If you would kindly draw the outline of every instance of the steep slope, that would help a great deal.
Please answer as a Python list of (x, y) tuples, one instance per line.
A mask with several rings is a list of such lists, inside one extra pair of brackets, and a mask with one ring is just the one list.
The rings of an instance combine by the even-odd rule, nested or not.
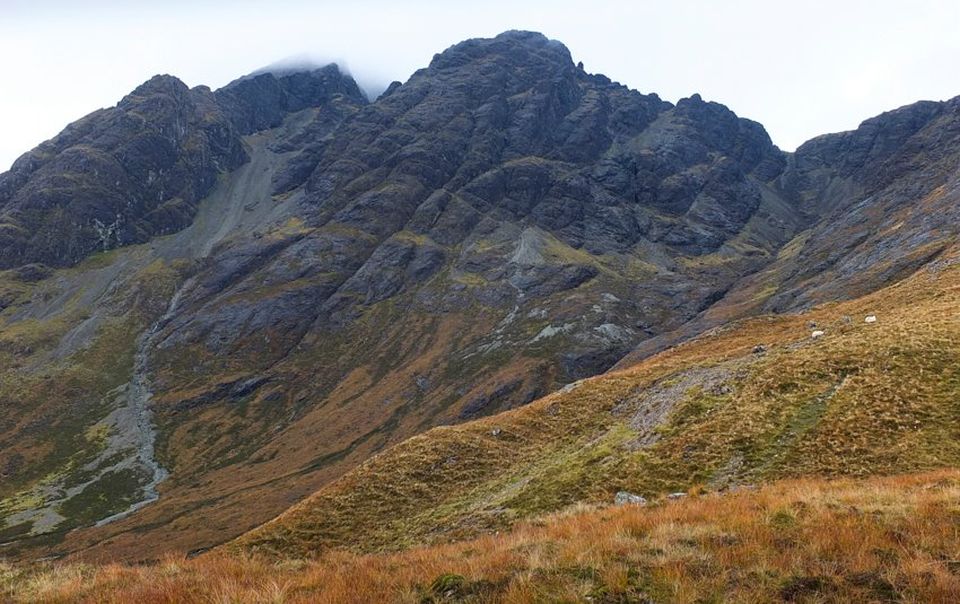
[[(288, 205), (270, 199), (270, 175), (281, 157), (267, 146), (288, 130), (284, 126), (269, 134), (256, 134), (241, 139), (227, 122), (240, 158), (247, 161), (228, 176), (212, 176), (218, 183), (191, 215), (186, 227), (172, 235), (152, 239), (148, 244), (130, 246), (131, 240), (118, 239), (105, 243), (105, 247), (123, 246), (95, 254), (70, 269), (55, 271), (42, 264), (27, 264), (0, 273), (0, 352), (2, 356), (0, 444), (0, 510), (4, 521), (0, 541), (47, 533), (56, 539), (76, 525), (108, 524), (157, 499), (156, 487), (168, 473), (155, 454), (156, 440), (151, 411), (153, 386), (151, 358), (160, 328), (178, 312), (183, 290), (223, 238), (288, 220)], [(187, 98), (215, 96), (201, 88), (190, 91), (170, 78), (154, 78), (114, 109), (101, 111), (81, 121), (93, 123), (130, 106), (131, 98), (152, 106), (164, 103), (164, 93), (153, 99), (145, 93), (169, 86)], [(64, 238), (83, 235), (83, 188), (64, 198), (65, 208), (81, 220), (60, 231)], [(358, 92), (351, 98), (323, 93), (303, 102), (334, 103), (339, 109), (366, 102)], [(300, 123), (322, 112), (322, 105), (298, 111), (288, 127), (299, 132)], [(282, 91), (291, 86), (289, 76), (258, 75), (258, 82), (275, 80)], [(116, 144), (123, 148), (139, 143), (120, 140), (127, 131), (112, 131)], [(324, 86), (334, 67), (313, 73)], [(42, 149), (72, 137), (73, 127)], [(216, 94), (228, 94), (237, 84), (232, 84)], [(42, 151), (33, 151), (20, 161), (27, 161)], [(59, 156), (51, 160), (51, 175)], [(158, 131), (164, 125), (150, 122)]]
[[(672, 105), (581, 70), (563, 45), (531, 32), (508, 32), (494, 38), (462, 42), (435, 56), (430, 65), (371, 104), (337, 68), (249, 75), (214, 93), (202, 88), (183, 93), (206, 102), (250, 161), (224, 176), (169, 229), (107, 242), (112, 249), (61, 271), (15, 259), (0, 277), (0, 352), (3, 356), (0, 438), (0, 507), (5, 555), (151, 558), (165, 551), (210, 548), (264, 522), (318, 489), (352, 498), (370, 458), (418, 433), (528, 404), (570, 382), (601, 373), (628, 354), (631, 362), (726, 320), (764, 311), (791, 310), (842, 295), (842, 290), (809, 271), (798, 248), (827, 259), (855, 295), (886, 286), (941, 250), (955, 228), (938, 216), (943, 233), (915, 215), (887, 239), (910, 246), (910, 257), (864, 279), (853, 267), (891, 260), (852, 241), (833, 246), (819, 232), (850, 233), (884, 223), (888, 209), (950, 208), (956, 190), (950, 168), (958, 147), (952, 138), (955, 104), (928, 104), (869, 123), (859, 132), (816, 140), (793, 156), (778, 151), (760, 126), (696, 95)], [(449, 531), (499, 525), (603, 490), (598, 482), (582, 481), (575, 450), (610, 420), (590, 403), (579, 411), (530, 426), (552, 440), (502, 438), (495, 452), (479, 446), (480, 465), (466, 464), (464, 501), (447, 508), (448, 486), (435, 491), (440, 509), (415, 493), (397, 498), (398, 519), (413, 511), (429, 517), (366, 531), (373, 547), (410, 543), (433, 534), (436, 519), (449, 519)], [(543, 495), (514, 484), (520, 500), (503, 508), (469, 498), (486, 492), (493, 461), (551, 465), (544, 452), (571, 460), (570, 493)], [(370, 509), (336, 501), (325, 508), (319, 545), (341, 545)], [(434, 459), (429, 471), (390, 455), (376, 459), (397, 467), (372, 476), (412, 476), (418, 494), (432, 471), (464, 461), (460, 454)], [(683, 482), (682, 473), (712, 467), (701, 458), (699, 466), (675, 465), (675, 474), (650, 473), (652, 490)], [(911, 195), (945, 186), (934, 207)], [(716, 378), (709, 372), (688, 378), (712, 386)], [(188, 161), (195, 147), (186, 145), (174, 161)], [(81, 239), (87, 222), (63, 230)], [(475, 429), (439, 431), (455, 440)], [(542, 413), (544, 402), (516, 415)]]
[[(685, 321), (727, 288), (738, 272), (757, 268), (796, 228), (792, 211), (763, 184), (778, 175), (785, 161), (759, 127), (695, 96), (674, 108), (652, 96), (644, 96), (577, 70), (564, 47), (537, 34), (512, 32), (491, 40), (474, 40), (451, 48), (389, 95), (345, 120), (321, 145), (300, 152), (278, 176), (276, 193), (299, 195), (304, 232), (287, 242), (264, 250), (258, 241), (237, 240), (196, 293), (198, 307), (179, 318), (171, 347), (192, 349), (188, 364), (218, 372), (226, 351), (252, 368), (267, 368), (294, 348), (329, 341), (389, 300), (397, 308), (384, 318), (395, 323), (406, 316), (470, 313), (472, 322), (487, 322), (484, 332), (505, 321), (497, 333), (463, 341), (447, 363), (471, 380), (527, 348), (540, 349), (528, 363), (544, 376), (529, 385), (500, 384), (453, 396), (449, 389), (426, 388), (425, 396), (448, 398), (447, 406), (496, 409), (529, 400), (533, 393), (606, 369), (636, 342)], [(718, 249), (736, 237), (742, 246), (723, 250), (731, 261), (724, 271), (687, 270), (678, 260)], [(753, 224), (773, 214), (784, 223), (771, 233)], [(264, 354), (260, 336), (269, 325), (272, 350)], [(262, 284), (296, 283), (296, 289), (265, 290)], [(251, 268), (237, 268), (238, 259), (253, 256)], [(365, 360), (352, 358), (340, 372), (349, 371)], [(228, 288), (234, 296), (205, 297)]]
[(956, 242), (960, 214), (960, 97), (943, 103), (921, 102), (867, 120), (856, 131), (820, 137), (801, 146), (792, 158), (792, 167), (784, 173), (781, 187), (792, 191), (800, 210), (823, 217), (812, 231), (802, 234), (790, 256), (785, 254), (773, 268), (780, 276), (768, 280), (768, 288), (776, 284), (778, 290), (765, 301), (763, 310), (776, 312), (804, 307), (823, 301), (856, 297), (909, 274)]
[[(642, 343), (637, 350), (619, 362), (622, 368), (683, 339), (736, 318), (759, 312), (782, 312), (806, 308), (825, 301), (855, 298), (906, 276), (956, 242), (960, 218), (960, 97), (944, 102), (918, 102), (867, 120), (855, 131), (821, 136), (801, 146), (789, 159), (775, 186), (810, 225), (779, 251), (775, 260), (762, 270), (744, 277), (710, 308), (680, 330)], [(716, 262), (707, 255), (700, 262)]]
[(26, 533), (62, 532), (79, 524), (111, 521), (156, 498), (155, 487), (167, 472), (154, 458), (155, 436), (149, 409), (152, 395), (151, 358), (159, 329), (177, 313), (184, 284), (190, 282), (188, 277), (228, 232), (259, 227), (264, 220), (283, 219), (285, 206), (271, 204), (264, 186), (257, 187), (258, 177), (276, 158), (266, 147), (267, 137), (250, 137), (246, 146), (250, 159), (202, 203), (192, 224), (178, 233), (147, 244), (116, 250), (35, 282), (25, 281), (21, 271), (7, 271), (4, 283), (14, 289), (10, 306), (4, 311), (3, 351), (6, 370), (3, 376), (4, 420), (0, 449), (4, 476), (2, 508), (10, 536)]
[[(193, 548), (214, 544), (258, 524), (387, 446), (438, 424), (457, 422), (529, 402), (566, 382), (605, 370), (639, 341), (688, 320), (729, 286), (740, 272), (759, 269), (799, 226), (799, 215), (770, 187), (786, 162), (760, 127), (696, 96), (674, 106), (577, 69), (564, 46), (533, 33), (511, 31), (496, 38), (457, 44), (375, 104), (365, 105), (354, 85), (330, 71), (245, 77), (212, 95), (240, 133), (275, 124), (286, 111), (282, 126), (259, 134), (268, 163), (231, 174), (205, 203), (222, 209), (220, 229), (197, 237), (189, 229), (158, 252), (170, 280), (152, 315), (130, 333), (157, 326), (121, 353), (126, 373), (145, 369), (129, 390), (147, 392), (157, 435), (144, 433), (167, 477), (159, 486), (159, 500), (134, 514), (88, 532), (72, 532), (53, 552), (80, 549), (143, 556), (151, 546)], [(23, 487), (41, 478), (42, 463), (11, 465), (10, 509), (37, 511), (37, 490)], [(686, 261), (710, 251), (730, 259), (720, 270), (704, 270)], [(20, 423), (9, 435), (25, 444), (5, 451), (10, 459), (36, 440)], [(71, 442), (79, 450), (112, 451), (114, 439)], [(101, 490), (113, 513), (137, 503)], [(104, 335), (86, 322), (81, 343)], [(64, 507), (62, 500), (43, 497), (44, 509)], [(22, 520), (13, 534), (39, 531)], [(94, 430), (96, 413), (78, 424)]]
[[(628, 491), (649, 497), (691, 489), (715, 490), (792, 476), (884, 474), (956, 466), (960, 461), (960, 314), (960, 251), (956, 247), (906, 280), (854, 301), (829, 304), (798, 314), (758, 317), (715, 330), (627, 369), (584, 380), (525, 407), (461, 426), (437, 428), (376, 456), (267, 525), (240, 538), (233, 547), (281, 556), (312, 556), (333, 547), (362, 551), (390, 550), (504, 529), (518, 520), (558, 510), (575, 503), (612, 503), (615, 492)], [(810, 338), (813, 324), (827, 335)]]
[(110, 109), (99, 110), (70, 125), (59, 135), (19, 158), (10, 171), (0, 175), (0, 269), (38, 262), (60, 267), (73, 265), (94, 252), (137, 243), (180, 230), (192, 222), (199, 201), (213, 190), (219, 174), (233, 170), (248, 160), (239, 136), (278, 126), (291, 113), (345, 99), (358, 105), (367, 102), (354, 81), (332, 64), (317, 70), (293, 73), (264, 72), (242, 78), (213, 93), (204, 86), (191, 89), (173, 76), (154, 76)]
[[(605, 370), (637, 342), (689, 319), (743, 272), (759, 268), (796, 229), (796, 213), (768, 186), (786, 163), (760, 127), (696, 96), (673, 106), (578, 70), (564, 47), (537, 34), (511, 32), (490, 40), (472, 40), (447, 50), (392, 93), (359, 110), (336, 113), (344, 120), (331, 129), (328, 110), (302, 120), (299, 133), (274, 134), (273, 150), (293, 150), (270, 177), (276, 197), (291, 209), (288, 222), (227, 236), (182, 293), (177, 314), (159, 331), (151, 361), (159, 455), (170, 472), (159, 501), (133, 518), (68, 538), (66, 548), (144, 556), (142, 524), (164, 537), (162, 547), (199, 548), (256, 525), (386, 447), (436, 425), (460, 421), (526, 403), (567, 382)], [(702, 270), (681, 260), (720, 249), (731, 261), (720, 270)]]
[(241, 134), (247, 135), (264, 130), (276, 128), (282, 125), (286, 116), (306, 109), (327, 106), (341, 98), (358, 105), (366, 103), (366, 99), (353, 78), (341, 72), (337, 65), (331, 64), (317, 69), (289, 70), (270, 70), (257, 72), (239, 79), (216, 91), (213, 96), (228, 118)]
[(10, 171), (0, 176), (0, 269), (36, 262), (57, 266), (71, 266), (93, 252), (146, 241), (152, 237), (180, 230), (191, 222), (199, 200), (209, 194), (221, 172), (234, 169), (246, 160), (238, 135), (208, 89), (190, 89), (172, 76), (156, 76), (125, 97), (116, 107), (100, 110), (70, 125), (61, 134), (18, 159)]
[(954, 602), (960, 598), (960, 579), (957, 575), (958, 532), (942, 529), (955, 522), (960, 476), (956, 470), (869, 480), (789, 480), (755, 489), (651, 502), (651, 506), (582, 507), (520, 526), (516, 530), (472, 540), (390, 554), (358, 555), (336, 552), (315, 560), (291, 560), (278, 564), (258, 558), (207, 555), (190, 561), (171, 556), (154, 565), (43, 563), (22, 567), (0, 564), (0, 593), (14, 602), (124, 603), (129, 602), (206, 603), (212, 600), (301, 603), (327, 602), (366, 604), (370, 602), (598, 602)]

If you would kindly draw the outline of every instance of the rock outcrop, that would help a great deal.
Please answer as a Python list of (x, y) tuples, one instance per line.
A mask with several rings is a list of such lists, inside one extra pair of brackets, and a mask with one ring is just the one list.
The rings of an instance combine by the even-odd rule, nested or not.
[(198, 201), (210, 193), (220, 173), (234, 169), (247, 159), (238, 134), (207, 88), (191, 90), (172, 76), (157, 76), (136, 89), (115, 107), (96, 112), (70, 125), (61, 134), (18, 159), (10, 171), (0, 176), (0, 267), (10, 267), (37, 261), (54, 266), (70, 266), (92, 252), (140, 242), (181, 229), (192, 221)]
[(60, 267), (73, 265), (91, 253), (144, 242), (154, 237), (178, 231), (192, 222), (199, 201), (211, 192), (220, 175), (235, 169), (248, 159), (240, 136), (279, 125), (288, 114), (343, 99), (358, 105), (367, 102), (354, 81), (333, 65), (310, 71), (287, 73), (264, 72), (242, 78), (213, 93), (203, 85), (192, 90), (173, 76), (156, 76), (125, 97), (117, 106), (97, 111), (70, 125), (59, 135), (18, 159), (10, 171), (0, 176), (0, 269), (38, 262)]
[(280, 126), (287, 115), (305, 109), (325, 105), (341, 95), (357, 104), (366, 104), (366, 99), (353, 78), (341, 72), (335, 63), (323, 67), (309, 70), (273, 70), (257, 72), (234, 81), (215, 92), (215, 98), (227, 116), (241, 134), (250, 134), (259, 131)]

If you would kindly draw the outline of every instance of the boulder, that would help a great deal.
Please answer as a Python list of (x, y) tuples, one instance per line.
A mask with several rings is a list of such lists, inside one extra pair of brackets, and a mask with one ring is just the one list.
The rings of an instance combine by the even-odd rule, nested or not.
[(646, 505), (647, 501), (644, 497), (625, 491), (618, 491), (614, 498), (614, 504), (618, 506), (629, 505), (636, 505), (641, 506)]

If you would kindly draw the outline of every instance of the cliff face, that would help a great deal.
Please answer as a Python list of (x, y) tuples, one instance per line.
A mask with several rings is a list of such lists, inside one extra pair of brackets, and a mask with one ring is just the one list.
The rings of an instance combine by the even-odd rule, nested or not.
[(819, 302), (857, 297), (908, 275), (955, 243), (960, 223), (960, 194), (957, 167), (960, 163), (960, 98), (945, 102), (919, 102), (867, 120), (856, 131), (819, 137), (801, 146), (791, 160), (791, 167), (782, 179), (782, 184), (802, 210), (817, 216), (794, 255), (778, 264), (778, 291), (764, 305), (764, 310), (776, 311), (807, 306)]
[(217, 103), (222, 107), (225, 114), (239, 132), (245, 135), (259, 131), (280, 126), (287, 115), (309, 108), (322, 106), (341, 96), (356, 104), (365, 104), (366, 100), (356, 83), (350, 76), (342, 73), (336, 65), (331, 64), (324, 67), (305, 71), (266, 71), (243, 77), (214, 92)]
[[(476, 304), (493, 313), (517, 315), (502, 335), (476, 345), (493, 349), (522, 351), (531, 340), (550, 345), (566, 358), (561, 377), (550, 379), (543, 387), (602, 371), (635, 341), (687, 320), (728, 287), (737, 272), (758, 266), (795, 228), (796, 217), (770, 186), (787, 163), (759, 125), (737, 117), (722, 106), (693, 97), (674, 107), (653, 95), (643, 95), (576, 68), (564, 46), (533, 33), (511, 32), (490, 40), (471, 40), (437, 55), (431, 65), (375, 103), (351, 112), (335, 130), (318, 128), (307, 149), (293, 150), (274, 175), (274, 194), (295, 194), (303, 230), (285, 242), (235, 241), (217, 257), (196, 292), (197, 299), (228, 288), (238, 293), (252, 291), (263, 283), (298, 282), (297, 290), (227, 302), (209, 299), (196, 315), (183, 314), (174, 341), (204, 343), (211, 353), (243, 353), (242, 340), (266, 324), (279, 326), (277, 337), (289, 347), (349, 327), (370, 308), (392, 298), (408, 313), (458, 313)], [(707, 272), (685, 260), (716, 252), (723, 253), (729, 265)], [(777, 230), (758, 228), (760, 216), (779, 221)], [(257, 259), (248, 269), (238, 270), (239, 257)], [(736, 238), (747, 238), (750, 249), (735, 247)], [(276, 148), (294, 147), (285, 140)]]
[(332, 65), (309, 72), (282, 74), (265, 73), (241, 79), (214, 93), (205, 87), (190, 89), (173, 76), (155, 76), (111, 108), (100, 110), (70, 125), (61, 134), (18, 159), (10, 171), (0, 176), (0, 268), (38, 262), (60, 267), (73, 265), (91, 253), (138, 243), (181, 230), (194, 219), (199, 201), (210, 193), (221, 174), (232, 171), (248, 159), (240, 136), (279, 125), (286, 114), (326, 104), (339, 94), (358, 104), (366, 102), (353, 80)]
[(819, 136), (786, 156), (786, 166), (772, 185), (797, 216), (795, 234), (762, 269), (742, 275), (712, 306), (679, 329), (646, 340), (617, 364), (623, 368), (685, 339), (739, 317), (760, 313), (801, 311), (819, 303), (856, 298), (904, 278), (944, 253), (957, 240), (960, 199), (960, 97), (944, 102), (923, 101), (871, 118), (854, 131)]
[(189, 90), (181, 81), (169, 76), (157, 76), (136, 89), (113, 108), (100, 110), (70, 125), (59, 135), (18, 159), (11, 171), (0, 176), (0, 267), (7, 268), (33, 262), (69, 267), (91, 253), (143, 241), (184, 228), (193, 219), (197, 203), (211, 191), (220, 173), (236, 168), (247, 159), (240, 138), (207, 89)]
[[(566, 384), (636, 360), (732, 319), (860, 295), (889, 284), (929, 260), (956, 236), (957, 102), (919, 104), (871, 119), (855, 132), (819, 137), (789, 155), (775, 148), (762, 127), (696, 95), (674, 105), (578, 69), (564, 45), (531, 32), (511, 32), (456, 44), (372, 103), (337, 68), (252, 74), (213, 92), (158, 75), (113, 107), (88, 116), (22, 158), (0, 180), (0, 269), (0, 376), (6, 388), (0, 401), (0, 503), (14, 547), (29, 547), (45, 532), (54, 552), (106, 548), (135, 557), (145, 542), (151, 551), (209, 546), (253, 526), (393, 444), (440, 424), (456, 423), (523, 405)], [(133, 472), (121, 480), (97, 465), (128, 427), (116, 420), (133, 383), (146, 394), (156, 427), (156, 459), (170, 475), (159, 485), (160, 500), (121, 520), (64, 535), (67, 529), (92, 524), (138, 501), (149, 481)]]

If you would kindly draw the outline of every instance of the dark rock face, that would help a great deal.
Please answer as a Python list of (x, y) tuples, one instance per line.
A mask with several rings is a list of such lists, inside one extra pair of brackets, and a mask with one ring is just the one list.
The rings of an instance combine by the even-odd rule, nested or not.
[(275, 173), (272, 180), (272, 188), (275, 193), (282, 194), (297, 188), (314, 170), (338, 126), (346, 119), (354, 114), (366, 103), (353, 97), (341, 95), (335, 95), (323, 105), (322, 109), (303, 128), (292, 135), (279, 140), (274, 146), (273, 151), (292, 154), (286, 160), (282, 168)]
[(787, 157), (787, 166), (776, 180), (775, 188), (797, 213), (798, 235), (782, 248), (780, 255), (758, 272), (749, 275), (727, 291), (696, 320), (674, 333), (646, 341), (619, 363), (625, 366), (683, 339), (747, 313), (798, 311), (819, 303), (860, 297), (905, 277), (932, 260), (958, 240), (960, 226), (960, 97), (946, 102), (923, 101), (868, 119), (857, 130), (816, 137)]
[(239, 79), (214, 92), (217, 102), (241, 134), (247, 134), (279, 126), (287, 115), (307, 108), (321, 106), (341, 95), (359, 105), (367, 102), (353, 78), (342, 73), (334, 63), (324, 67), (310, 71), (272, 72), (256, 73)]
[[(539, 302), (568, 307), (555, 316), (582, 316), (582, 303), (561, 302), (569, 292), (584, 290), (600, 307), (551, 344), (567, 349), (560, 380), (576, 379), (608, 368), (642, 333), (634, 325), (661, 330), (689, 318), (728, 287), (739, 271), (762, 260), (745, 257), (713, 275), (694, 275), (677, 266), (676, 258), (714, 253), (739, 234), (762, 208), (763, 196), (777, 197), (771, 186), (787, 162), (760, 126), (696, 95), (674, 106), (576, 68), (564, 45), (531, 32), (509, 32), (492, 39), (466, 41), (436, 55), (429, 66), (366, 107), (348, 95), (330, 103), (301, 130), (273, 144), (274, 150), (291, 152), (274, 176), (274, 193), (301, 192), (300, 213), (308, 231), (284, 249), (237, 241), (213, 260), (212, 272), (236, 275), (216, 286), (237, 294), (290, 279), (290, 256), (310, 272), (298, 272), (298, 293), (225, 304), (213, 299), (179, 319), (177, 340), (184, 344), (205, 342), (211, 355), (249, 354), (264, 362), (276, 361), (242, 348), (260, 324), (277, 325), (291, 346), (345, 328), (379, 302), (400, 297), (406, 312), (458, 312), (478, 302), (492, 313), (507, 313), (514, 305), (529, 314)], [(230, 94), (262, 96), (277, 89), (277, 81), (260, 76), (229, 86)], [(257, 249), (257, 269), (241, 275), (226, 268)], [(515, 329), (543, 329), (550, 312)], [(771, 250), (781, 242), (782, 232), (756, 243)], [(622, 303), (606, 312), (601, 290)], [(521, 351), (527, 340), (517, 340), (509, 346)]]
[(577, 69), (563, 45), (530, 32), (511, 32), (490, 40), (472, 40), (452, 47), (386, 97), (344, 122), (304, 183), (308, 201), (317, 207), (314, 224), (336, 221), (381, 238), (405, 227), (443, 245), (454, 245), (504, 223), (521, 223), (548, 231), (572, 247), (593, 253), (624, 252), (644, 241), (661, 243), (682, 252), (701, 253), (714, 250), (740, 230), (759, 205), (761, 184), (780, 174), (786, 161), (758, 125), (738, 118), (720, 105), (691, 97), (673, 108), (653, 95), (645, 96)]
[[(38, 261), (55, 266), (70, 266), (93, 252), (146, 241), (152, 237), (177, 231), (192, 222), (197, 203), (211, 191), (219, 175), (236, 168), (247, 160), (240, 135), (278, 126), (288, 114), (329, 103), (333, 106), (317, 118), (313, 128), (304, 133), (313, 145), (355, 108), (367, 102), (352, 78), (341, 73), (335, 64), (309, 72), (265, 73), (242, 78), (215, 92), (201, 86), (191, 90), (172, 76), (157, 76), (136, 89), (113, 108), (98, 111), (70, 125), (61, 134), (18, 159), (10, 172), (0, 175), (0, 268)], [(302, 144), (308, 154), (312, 148), (304, 139), (291, 144)]]
[(18, 159), (11, 171), (0, 176), (0, 268), (40, 261), (57, 267), (72, 264), (94, 251), (145, 241), (151, 237), (175, 231), (190, 223), (198, 201), (210, 191), (221, 172), (233, 169), (246, 160), (239, 137), (207, 89), (189, 90), (181, 81), (169, 76), (156, 76), (123, 99), (116, 107), (98, 111), (70, 125), (59, 135)]
[(791, 159), (792, 166), (782, 179), (799, 206), (819, 217), (798, 254), (782, 264), (780, 290), (766, 303), (765, 310), (778, 311), (802, 308), (822, 301), (851, 298), (873, 291), (916, 270), (954, 242), (960, 232), (960, 175), (956, 172), (960, 161), (960, 98), (943, 103), (919, 102), (867, 120), (855, 131), (818, 137), (800, 147)]
[[(802, 145), (795, 154), (796, 170), (800, 183), (804, 182), (802, 177), (818, 169), (827, 169), (838, 177), (855, 177), (881, 187), (903, 176), (904, 170), (891, 170), (891, 160), (896, 156), (920, 151), (918, 140), (911, 140), (945, 112), (945, 103), (922, 101), (866, 120), (854, 131), (820, 136)], [(931, 151), (950, 149), (941, 145), (933, 145)], [(913, 149), (905, 148), (909, 144)]]

